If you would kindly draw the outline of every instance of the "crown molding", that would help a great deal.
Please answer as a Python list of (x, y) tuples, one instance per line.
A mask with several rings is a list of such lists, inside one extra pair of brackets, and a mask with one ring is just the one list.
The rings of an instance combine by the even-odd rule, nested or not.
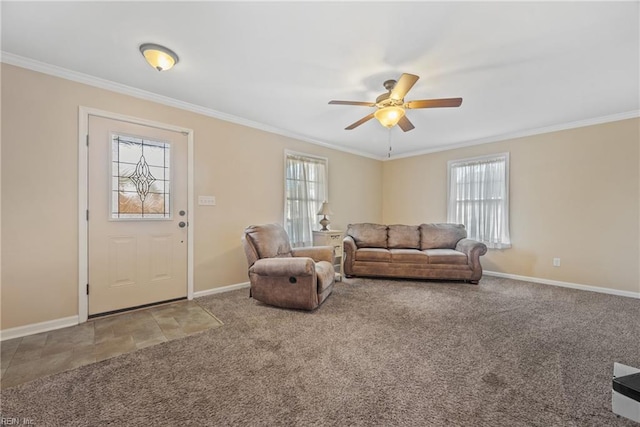
[(400, 154), (389, 159), (385, 158), (381, 161), (386, 161), (422, 155), (468, 147), (530, 136), (565, 130), (601, 124), (640, 117), (640, 110), (633, 110), (627, 112), (598, 117), (532, 129), (494, 136), (449, 145), (433, 147), (433, 148)]
[(107, 90), (210, 117), (232, 123), (309, 143), (342, 152), (381, 161), (388, 161), (485, 144), (564, 130), (594, 125), (640, 117), (640, 110), (636, 110), (604, 116), (532, 129), (445, 145), (394, 155), (390, 158), (340, 146), (258, 122), (250, 120), (154, 93), (75, 71), (17, 55), (0, 50), (0, 62)]
[(93, 76), (17, 55), (4, 51), (0, 51), (0, 62), (76, 82), (145, 100), (191, 112), (247, 127), (256, 129), (309, 143), (331, 149), (377, 160), (382, 160), (382, 157), (361, 151), (347, 148), (265, 124), (179, 100)]

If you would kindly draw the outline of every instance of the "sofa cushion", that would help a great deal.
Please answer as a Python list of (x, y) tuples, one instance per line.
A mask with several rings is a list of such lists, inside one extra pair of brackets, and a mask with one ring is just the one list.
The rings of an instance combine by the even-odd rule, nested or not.
[(464, 225), (460, 224), (420, 224), (421, 244), (421, 249), (454, 249), (458, 241), (467, 237), (466, 231)]
[(381, 248), (362, 248), (356, 250), (355, 255), (355, 261), (366, 261), (387, 262), (391, 262), (391, 254), (389, 250)]
[(286, 232), (282, 226), (278, 224), (265, 224), (267, 225), (251, 226), (245, 229), (246, 236), (250, 239), (257, 252), (259, 258), (288, 257), (292, 257), (291, 248), (288, 236)]
[(468, 260), (466, 254), (450, 249), (430, 249), (423, 251), (428, 257), (430, 264), (443, 264), (464, 265), (468, 264)]
[(411, 249), (420, 249), (420, 231), (418, 226), (402, 225), (389, 225), (388, 230), (388, 248), (392, 249), (402, 249), (406, 248)]
[(397, 263), (414, 263), (427, 264), (429, 260), (428, 255), (423, 251), (416, 249), (390, 249), (391, 257), (392, 262)]
[(352, 224), (348, 225), (347, 234), (353, 237), (358, 248), (364, 247), (377, 248), (387, 248), (387, 226), (378, 224), (366, 223), (362, 223), (360, 224)]

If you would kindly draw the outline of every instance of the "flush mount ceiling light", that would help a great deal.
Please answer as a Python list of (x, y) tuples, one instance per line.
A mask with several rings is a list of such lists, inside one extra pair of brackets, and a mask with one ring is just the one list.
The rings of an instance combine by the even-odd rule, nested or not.
[(140, 46), (140, 51), (143, 55), (148, 63), (158, 71), (163, 71), (168, 70), (174, 66), (179, 60), (179, 59), (175, 52), (161, 45), (150, 43), (145, 43)]

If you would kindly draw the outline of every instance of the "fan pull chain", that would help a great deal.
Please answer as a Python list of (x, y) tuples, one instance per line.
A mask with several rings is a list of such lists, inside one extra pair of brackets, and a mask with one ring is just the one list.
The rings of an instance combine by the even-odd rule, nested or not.
[(392, 149), (391, 142), (391, 128), (389, 128), (388, 131), (388, 158), (391, 158), (391, 153)]

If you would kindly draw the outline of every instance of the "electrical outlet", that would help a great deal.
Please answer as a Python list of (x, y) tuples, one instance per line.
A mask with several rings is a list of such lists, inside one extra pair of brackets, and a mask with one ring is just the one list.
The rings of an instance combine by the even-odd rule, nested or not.
[(215, 196), (198, 196), (198, 205), (205, 206), (214, 206), (216, 205), (216, 201)]
[(561, 263), (561, 259), (559, 258), (553, 258), (553, 266), (556, 267), (560, 267)]

